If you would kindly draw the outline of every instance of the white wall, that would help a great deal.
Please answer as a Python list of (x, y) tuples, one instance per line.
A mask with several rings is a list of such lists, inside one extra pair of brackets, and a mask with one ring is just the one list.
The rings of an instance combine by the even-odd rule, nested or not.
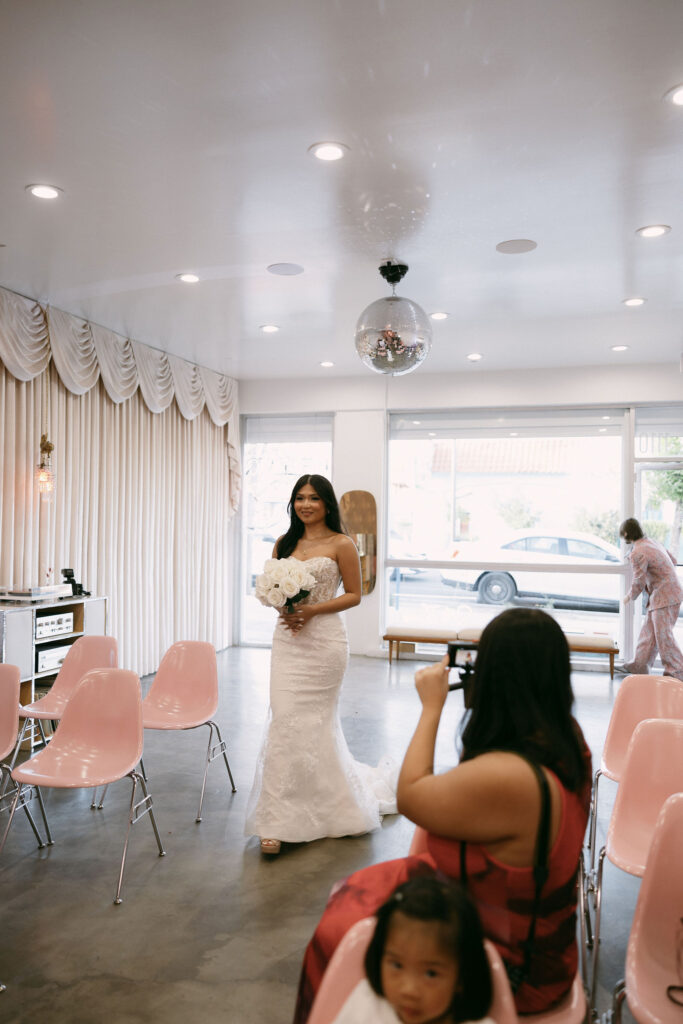
[(485, 372), (475, 367), (469, 372), (438, 375), (430, 375), (419, 370), (406, 376), (389, 378), (367, 372), (367, 376), (336, 379), (332, 377), (294, 380), (240, 381), (240, 411), (244, 414), (276, 414), (326, 411), (427, 409), (452, 408), (495, 408), (672, 403), (683, 401), (683, 377), (677, 364), (651, 364), (532, 370)]
[[(432, 375), (419, 371), (403, 377), (390, 378), (372, 374), (351, 378), (319, 378), (304, 380), (240, 381), (240, 410), (242, 414), (275, 414), (329, 412), (335, 413), (333, 483), (338, 496), (347, 490), (360, 489), (371, 491), (377, 501), (379, 530), (384, 522), (385, 484), (386, 410), (470, 408), (540, 408), (570, 406), (620, 406), (634, 404), (670, 404), (683, 401), (683, 378), (677, 365), (606, 366), (544, 370), (492, 372), (473, 371), (447, 375)], [(352, 653), (374, 655), (380, 653), (381, 619), (381, 593), (383, 581), (379, 577), (374, 593), (364, 598), (361, 606), (346, 613)], [(384, 550), (385, 537), (378, 535), (378, 563)]]
[[(335, 416), (333, 446), (333, 482), (336, 492), (340, 497), (345, 491), (358, 489), (369, 491), (375, 498), (377, 505), (378, 530), (385, 521), (385, 428), (386, 418), (383, 410), (339, 411)], [(378, 577), (374, 591), (363, 598), (361, 605), (346, 612), (346, 619), (351, 651), (356, 654), (377, 655), (380, 649), (379, 626), (381, 611), (381, 582)], [(384, 535), (377, 533), (378, 564), (384, 547)]]

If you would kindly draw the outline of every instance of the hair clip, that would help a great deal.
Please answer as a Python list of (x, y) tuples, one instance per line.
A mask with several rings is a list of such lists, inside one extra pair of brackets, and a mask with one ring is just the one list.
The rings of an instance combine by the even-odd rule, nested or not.
[(402, 892), (395, 892), (393, 895), (393, 900), (396, 902), (400, 902), (402, 901), (404, 897)]

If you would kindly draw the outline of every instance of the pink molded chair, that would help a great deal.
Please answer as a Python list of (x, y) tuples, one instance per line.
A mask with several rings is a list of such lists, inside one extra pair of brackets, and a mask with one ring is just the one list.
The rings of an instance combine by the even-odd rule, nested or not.
[(683, 791), (683, 721), (653, 719), (643, 721), (638, 724), (630, 741), (625, 764), (609, 825), (606, 844), (600, 851), (595, 892), (595, 920), (591, 993), (591, 1005), (595, 1006), (598, 973), (600, 925), (602, 902), (602, 881), (605, 858), (626, 872), (637, 877), (643, 876), (658, 815), (665, 801), (672, 795)]
[[(344, 1003), (360, 980), (365, 977), (364, 962), (365, 954), (375, 927), (375, 917), (369, 917), (355, 923), (343, 937), (329, 962), (313, 1004), (307, 1024), (331, 1024), (339, 1013)], [(513, 998), (505, 968), (495, 947), (486, 939), (485, 946), (491, 970), (493, 997), (489, 1015), (497, 1024), (518, 1024)]]
[[(23, 787), (29, 785), (69, 789), (104, 786), (127, 776), (133, 781), (128, 823), (114, 903), (121, 903), (121, 888), (131, 826), (149, 812), (160, 856), (165, 855), (161, 842), (145, 781), (136, 769), (141, 757), (143, 741), (142, 704), (139, 678), (133, 671), (111, 668), (91, 670), (83, 677), (63, 710), (59, 728), (48, 745), (24, 764), (12, 770), (12, 778), (19, 785), (10, 811), (10, 818), (0, 843), (0, 853), (4, 845)], [(142, 799), (136, 802), (138, 784), (142, 791)]]
[(617, 693), (609, 722), (600, 766), (595, 773), (592, 793), (589, 832), (589, 848), (591, 852), (591, 871), (594, 867), (595, 861), (598, 794), (598, 785), (601, 774), (618, 783), (622, 775), (630, 740), (637, 725), (645, 719), (683, 719), (683, 682), (668, 676), (632, 675), (624, 679)]
[[(226, 747), (217, 724), (213, 719), (218, 707), (218, 681), (215, 649), (211, 643), (198, 641), (175, 642), (165, 654), (149, 691), (143, 702), (143, 723), (145, 729), (170, 730), (183, 730), (197, 728), (205, 725), (210, 727), (199, 806), (195, 821), (200, 822), (209, 764), (219, 756), (223, 756), (233, 792), (236, 790), (227, 757)], [(214, 729), (219, 743), (213, 743)], [(97, 806), (102, 808), (105, 793)]]
[[(0, 811), (9, 810), (17, 788), (11, 777), (11, 766), (1, 761), (15, 748), (17, 736), (19, 717), (18, 713), (20, 693), (20, 668), (3, 662), (0, 666)], [(34, 787), (28, 787), (23, 791), (18, 805), (23, 808), (38, 842), (38, 847), (42, 849), (45, 845), (28, 807), (28, 801), (36, 794), (43, 819), (49, 845), (52, 840), (40, 791)]]
[(32, 735), (33, 723), (37, 721), (43, 744), (47, 742), (42, 725), (43, 720), (59, 721), (69, 699), (77, 686), (86, 673), (93, 669), (118, 667), (118, 651), (116, 638), (109, 636), (83, 636), (78, 638), (70, 648), (55, 679), (48, 694), (38, 700), (19, 708), (19, 716), (24, 719), (12, 761), (11, 766), (15, 764), (18, 753), (27, 731)]
[(620, 1024), (623, 999), (627, 998), (631, 1012), (639, 1024), (679, 1024), (683, 1018), (683, 1008), (667, 998), (667, 986), (683, 984), (683, 978), (678, 976), (676, 955), (683, 919), (683, 872), (681, 865), (683, 846), (683, 793), (678, 793), (668, 798), (663, 805), (656, 823), (641, 887), (639, 892), (627, 946), (625, 979), (615, 987), (613, 1002), (613, 1022)]

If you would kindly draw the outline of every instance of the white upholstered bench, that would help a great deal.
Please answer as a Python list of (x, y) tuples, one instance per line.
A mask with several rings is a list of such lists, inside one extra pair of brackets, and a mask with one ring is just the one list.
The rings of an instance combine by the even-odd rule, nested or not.
[[(393, 661), (394, 645), (398, 661), (401, 643), (444, 644), (461, 642), (468, 645), (478, 643), (482, 632), (481, 628), (465, 628), (448, 633), (443, 628), (415, 627), (398, 626), (389, 628), (382, 639), (388, 643), (389, 663)], [(584, 633), (564, 632), (571, 652), (582, 653), (595, 653), (604, 654), (609, 657), (610, 677), (614, 679), (614, 666), (615, 658), (619, 651), (617, 642), (606, 633)]]

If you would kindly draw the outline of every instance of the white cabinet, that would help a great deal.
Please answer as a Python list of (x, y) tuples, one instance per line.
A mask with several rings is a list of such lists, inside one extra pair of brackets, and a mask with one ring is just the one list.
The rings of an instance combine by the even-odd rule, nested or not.
[(107, 597), (72, 597), (54, 601), (43, 601), (26, 604), (0, 602), (0, 661), (17, 665), (20, 670), (22, 704), (30, 703), (35, 697), (35, 686), (47, 687), (53, 682), (65, 654), (76, 639), (83, 635), (106, 635)]

